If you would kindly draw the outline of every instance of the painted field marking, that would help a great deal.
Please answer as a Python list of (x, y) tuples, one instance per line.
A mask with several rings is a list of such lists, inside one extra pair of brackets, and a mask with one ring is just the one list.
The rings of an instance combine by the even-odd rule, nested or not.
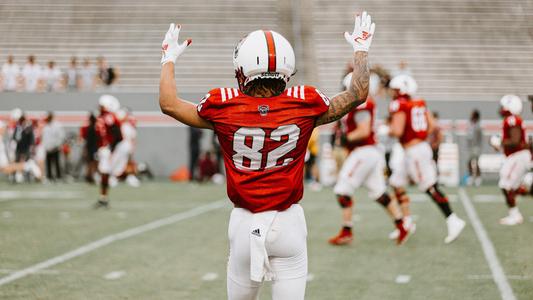
[(63, 211), (59, 213), (60, 218), (63, 219), (70, 219), (71, 216), (69, 212)]
[(120, 212), (117, 212), (117, 217), (121, 219), (123, 219), (127, 218), (127, 213), (122, 211), (118, 211)]
[(12, 212), (8, 211), (3, 211), (2, 213), (2, 217), (5, 218), (11, 218), (13, 216)]
[[(493, 276), (490, 274), (483, 274), (481, 275), (467, 275), (467, 279), (472, 280), (492, 280)], [(507, 279), (510, 280), (523, 281), (527, 281), (531, 279), (531, 277), (524, 275), (507, 275)]]
[[(60, 271), (56, 270), (41, 270), (35, 273), (45, 275), (56, 275), (60, 274)], [(3, 274), (9, 274), (17, 272), (19, 270), (7, 269), (0, 269), (0, 273)]]
[(14, 190), (10, 191), (0, 191), (0, 202), (4, 202), (23, 198), (27, 198), (35, 200), (36, 199), (64, 199), (81, 198), (83, 197), (82, 193), (78, 192), (70, 191), (63, 191), (59, 192), (55, 191), (21, 191)]
[(213, 281), (217, 279), (219, 278), (217, 277), (219, 277), (217, 273), (211, 272), (209, 272), (207, 273), (202, 276), (202, 280), (205, 281)]
[(485, 258), (490, 268), (494, 282), (495, 282), (500, 292), (501, 298), (504, 300), (516, 300), (516, 298), (506, 276), (499, 260), (496, 254), (495, 248), (478, 216), (476, 211), (470, 199), (464, 189), (460, 188), (459, 193), (460, 199), (466, 212), (478, 239), (480, 241)]
[(0, 278), (0, 286), (4, 285), (42, 270), (88, 253), (117, 241), (123, 240), (137, 235), (192, 218), (197, 216), (223, 207), (227, 201), (227, 199), (223, 199), (205, 205), (199, 206), (184, 212), (177, 213), (168, 217), (163, 218), (114, 234), (105, 237), (58, 256), (52, 258), (28, 267), (4, 277)]
[(312, 273), (308, 273), (306, 281), (309, 282), (313, 281), (315, 278), (314, 274)]
[(401, 274), (396, 277), (395, 282), (398, 284), (408, 284), (410, 281), (411, 280), (411, 276), (409, 275)]
[(111, 280), (115, 280), (119, 279), (125, 275), (127, 273), (124, 271), (113, 271), (109, 273), (108, 273), (103, 276), (104, 279)]

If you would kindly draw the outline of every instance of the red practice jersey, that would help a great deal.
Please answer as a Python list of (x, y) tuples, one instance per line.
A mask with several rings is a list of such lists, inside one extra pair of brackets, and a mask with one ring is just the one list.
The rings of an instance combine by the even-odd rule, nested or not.
[(241, 207), (255, 213), (270, 210), (284, 211), (303, 197), (303, 170), (306, 149), (317, 118), (328, 110), (329, 99), (312, 86), (294, 86), (278, 96), (267, 98), (256, 98), (245, 95), (237, 89), (231, 88), (212, 89), (197, 106), (200, 117), (212, 123), (222, 149), (227, 177), (227, 191), (230, 199), (236, 207)]
[(424, 100), (414, 100), (406, 98), (399, 98), (392, 101), (389, 106), (389, 111), (391, 115), (401, 112), (405, 113), (405, 125), (403, 135), (399, 139), (400, 143), (404, 145), (415, 139), (426, 140), (428, 133), (428, 122), (426, 105)]
[(120, 131), (121, 124), (117, 117), (113, 113), (109, 112), (102, 112), (97, 118), (96, 122), (96, 126), (97, 132), (99, 136), (99, 147), (111, 145), (112, 148), (122, 140), (122, 137)]
[(515, 147), (504, 146), (503, 149), (506, 156), (508, 156), (514, 153), (522, 150), (527, 149), (526, 135), (526, 131), (524, 127), (523, 122), (521, 117), (517, 115), (509, 115), (504, 118), (503, 123), (503, 140), (510, 138), (510, 133), (512, 128), (517, 127), (521, 130), (521, 137), (520, 144)]
[(368, 98), (365, 103), (360, 105), (348, 113), (346, 117), (342, 119), (344, 130), (346, 135), (358, 128), (357, 119), (357, 114), (364, 112), (369, 113), (370, 117), (371, 127), (371, 131), (370, 135), (366, 138), (353, 142), (346, 142), (346, 148), (351, 151), (358, 147), (377, 144), (376, 143), (374, 128), (375, 108), (375, 103), (372, 98)]

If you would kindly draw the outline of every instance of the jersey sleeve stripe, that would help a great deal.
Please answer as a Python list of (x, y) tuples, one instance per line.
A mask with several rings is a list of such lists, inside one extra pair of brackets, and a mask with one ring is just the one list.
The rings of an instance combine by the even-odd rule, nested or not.
[(232, 89), (231, 88), (227, 88), (228, 100), (232, 99), (233, 97)]
[(236, 98), (239, 94), (238, 91), (238, 89), (234, 88), (233, 88), (233, 93)]
[(225, 102), (226, 100), (226, 95), (225, 90), (224, 88), (220, 88), (221, 98), (222, 102)]
[(287, 96), (291, 96), (292, 92), (292, 88), (288, 88), (287, 91)]
[(298, 98), (298, 91), (299, 91), (298, 87), (294, 87), (293, 91), (293, 95), (291, 95), (295, 98)]
[(304, 86), (300, 86), (300, 98), (303, 100), (305, 100), (305, 91)]

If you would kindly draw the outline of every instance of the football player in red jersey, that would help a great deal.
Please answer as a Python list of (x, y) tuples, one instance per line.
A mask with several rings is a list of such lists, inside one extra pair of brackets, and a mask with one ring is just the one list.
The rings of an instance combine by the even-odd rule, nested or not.
[(365, 11), (362, 16), (357, 16), (353, 33), (345, 33), (345, 38), (354, 48), (354, 68), (351, 89), (330, 99), (312, 86), (294, 86), (287, 89), (286, 84), (295, 71), (295, 57), (291, 46), (285, 38), (276, 32), (265, 30), (252, 31), (240, 41), (234, 49), (233, 58), (238, 88), (220, 88), (211, 90), (197, 106), (177, 97), (174, 66), (176, 60), (190, 44), (190, 39), (178, 45), (180, 26), (171, 24), (163, 42), (162, 65), (159, 104), (164, 113), (190, 126), (213, 129), (217, 135), (222, 149), (227, 177), (227, 194), (235, 206), (231, 214), (228, 232), (230, 243), (230, 252), (227, 273), (227, 290), (229, 299), (256, 299), (262, 281), (272, 280), (272, 299), (304, 299), (307, 273), (306, 223), (302, 207), (298, 203), (303, 195), (303, 172), (305, 151), (312, 131), (317, 126), (335, 121), (368, 98), (369, 70), (367, 63), (367, 53), (371, 43), (375, 26)]
[(99, 198), (93, 208), (101, 208), (99, 207), (109, 208), (109, 203), (108, 192), (110, 176), (113, 172), (112, 159), (113, 152), (118, 144), (122, 141), (121, 127), (118, 119), (115, 114), (120, 107), (120, 103), (114, 96), (108, 95), (102, 95), (99, 99), (100, 113), (96, 121), (96, 126), (99, 137), (99, 142), (97, 155), (98, 159), (98, 170), (101, 176), (100, 185), (100, 193)]
[[(369, 197), (374, 199), (386, 209), (393, 219), (398, 230), (397, 243), (401, 245), (406, 239), (410, 231), (404, 227), (403, 219), (396, 202), (392, 201), (387, 191), (384, 175), (385, 162), (383, 153), (377, 147), (374, 129), (375, 112), (376, 108), (374, 100), (369, 97), (365, 103), (350, 111), (346, 117), (341, 119), (343, 129), (346, 141), (346, 148), (350, 154), (344, 162), (334, 189), (335, 194), (342, 209), (343, 226), (339, 234), (329, 239), (329, 243), (335, 245), (344, 245), (349, 243), (353, 240), (352, 227), (353, 202), (352, 197), (353, 191), (363, 185), (369, 190)], [(343, 82), (351, 83), (351, 74), (348, 74)]]
[[(446, 196), (439, 188), (437, 180), (437, 171), (435, 162), (432, 158), (432, 152), (431, 148), (426, 140), (428, 134), (432, 129), (434, 125), (434, 121), (432, 115), (427, 108), (424, 100), (418, 99), (412, 99), (411, 96), (416, 90), (416, 82), (409, 75), (399, 75), (392, 79), (389, 86), (396, 92), (395, 99), (390, 104), (389, 109), (391, 116), (390, 135), (398, 138), (405, 151), (405, 168), (406, 174), (417, 184), (419, 189), (426, 192), (434, 201), (439, 207), (446, 218), (448, 234), (444, 240), (446, 244), (450, 243), (456, 239), (465, 227), (465, 222), (452, 212), (450, 205)], [(407, 183), (407, 178), (405, 175), (402, 180), (405, 186)]]
[(531, 159), (531, 154), (526, 141), (526, 131), (522, 119), (520, 115), (522, 111), (522, 101), (517, 95), (506, 95), (500, 99), (500, 113), (503, 118), (503, 133), (502, 138), (496, 137), (491, 137), (490, 142), (493, 147), (498, 150), (502, 149), (506, 157), (499, 174), (500, 177), (498, 185), (503, 191), (509, 211), (508, 215), (500, 220), (500, 224), (512, 226), (523, 223), (523, 218), (516, 204), (516, 196), (517, 190), (520, 186), (525, 175), (528, 172)]

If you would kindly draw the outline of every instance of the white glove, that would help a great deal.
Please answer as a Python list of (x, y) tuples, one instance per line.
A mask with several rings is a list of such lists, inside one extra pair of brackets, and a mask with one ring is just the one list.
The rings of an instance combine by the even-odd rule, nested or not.
[(165, 36), (164, 40), (162, 44), (162, 55), (161, 64), (163, 65), (166, 63), (171, 62), (175, 63), (177, 59), (185, 50), (192, 42), (192, 40), (188, 39), (181, 44), (178, 44), (178, 40), (181, 27), (180, 25), (176, 25), (172, 22)]
[(361, 16), (356, 16), (354, 28), (352, 35), (345, 31), (345, 40), (353, 46), (354, 52), (361, 51), (368, 52), (369, 48), (371, 44), (375, 29), (375, 24), (371, 22), (371, 17), (365, 10)]
[(493, 135), (492, 137), (491, 135), (489, 142), (492, 147), (496, 148), (500, 148), (502, 141), (502, 140), (501, 136), (497, 135)]
[(390, 127), (384, 124), (379, 126), (377, 132), (378, 130), (378, 136), (388, 136), (390, 132)]

